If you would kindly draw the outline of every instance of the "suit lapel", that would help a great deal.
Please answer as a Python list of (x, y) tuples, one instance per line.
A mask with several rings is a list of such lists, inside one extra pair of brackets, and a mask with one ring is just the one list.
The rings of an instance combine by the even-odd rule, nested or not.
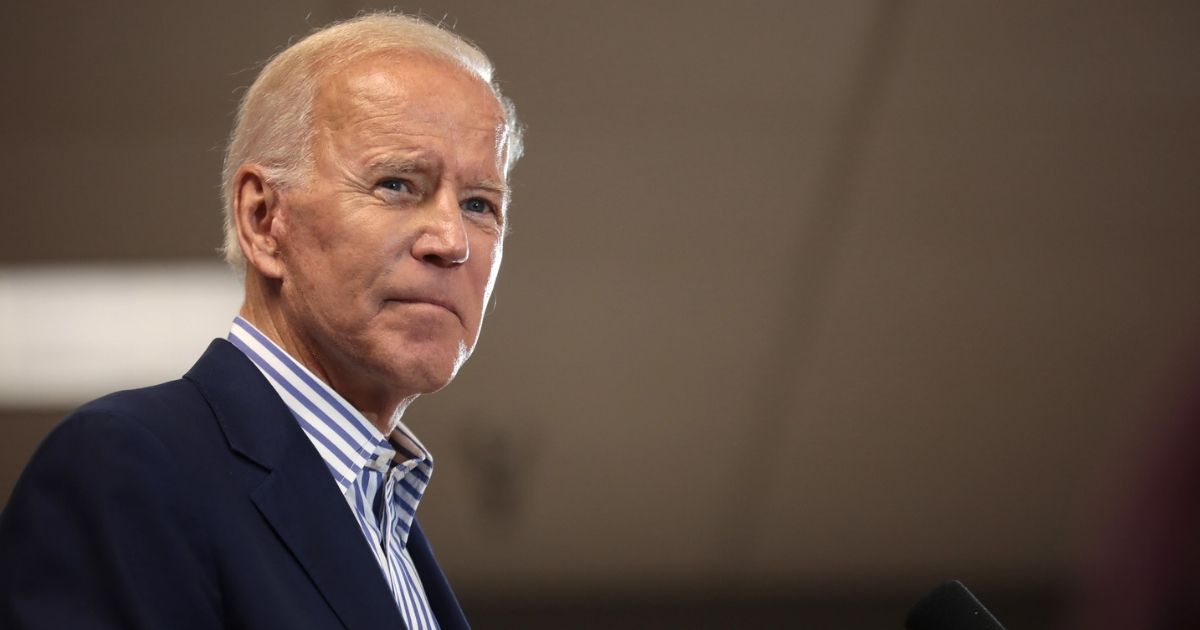
[(194, 382), (209, 401), (232, 449), (268, 470), (262, 483), (251, 494), (251, 499), (277, 536), (281, 539), (348, 630), (374, 630), (406, 627), (356, 521), (322, 459), (266, 379), (239, 350), (224, 340), (215, 340), (185, 378)]
[(380, 628), (405, 627), (392, 595), (382, 578), (378, 563), (368, 550), (359, 527), (324, 464), (306, 439), (305, 443), (292, 446), (296, 451), (307, 451), (310, 457), (299, 454), (284, 459), (252, 494), (252, 499), (277, 534), (289, 548), (348, 630), (376, 630)]
[(433, 556), (432, 550), (423, 533), (418, 522), (414, 520), (412, 529), (408, 538), (407, 549), (420, 577), (423, 588), (441, 630), (470, 630), (469, 624), (449, 584)]

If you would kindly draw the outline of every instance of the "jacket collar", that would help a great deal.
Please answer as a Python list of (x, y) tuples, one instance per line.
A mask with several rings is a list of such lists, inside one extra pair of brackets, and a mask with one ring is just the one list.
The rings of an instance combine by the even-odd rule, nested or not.
[(288, 409), (263, 376), (239, 350), (225, 340), (216, 339), (184, 378), (194, 383), (208, 401), (231, 449), (264, 468), (264, 478), (249, 496), (272, 529), (294, 555), (348, 630), (376, 630), (383, 627), (404, 628), (403, 620), (356, 523), (325, 464)]

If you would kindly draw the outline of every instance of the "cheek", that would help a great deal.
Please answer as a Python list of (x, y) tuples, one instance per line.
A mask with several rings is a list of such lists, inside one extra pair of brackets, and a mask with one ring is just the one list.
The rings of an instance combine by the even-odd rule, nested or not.
[(357, 300), (369, 298), (369, 289), (390, 275), (400, 258), (398, 252), (403, 251), (404, 230), (382, 222), (345, 221), (337, 223), (326, 222), (309, 230), (307, 235), (309, 250), (312, 254), (309, 262), (310, 272), (320, 277), (326, 283), (331, 294), (336, 294), (347, 300)]
[(484, 290), (484, 300), (486, 301), (490, 296), (499, 272), (502, 260), (503, 252), (503, 239), (497, 239), (490, 246), (490, 250), (489, 267), (487, 271), (486, 284)]

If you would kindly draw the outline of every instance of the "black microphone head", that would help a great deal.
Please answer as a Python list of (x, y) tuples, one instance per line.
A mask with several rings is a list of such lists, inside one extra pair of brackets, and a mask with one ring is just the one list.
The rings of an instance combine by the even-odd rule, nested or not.
[(1004, 630), (1003, 626), (961, 582), (954, 580), (943, 583), (924, 597), (911, 609), (906, 618), (904, 626), (906, 630)]

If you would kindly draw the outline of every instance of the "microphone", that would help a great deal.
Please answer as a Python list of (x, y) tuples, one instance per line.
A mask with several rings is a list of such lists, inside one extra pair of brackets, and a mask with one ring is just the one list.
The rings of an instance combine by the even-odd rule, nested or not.
[(940, 585), (925, 596), (909, 611), (904, 624), (905, 630), (1005, 630), (1001, 624), (961, 582), (952, 579)]

